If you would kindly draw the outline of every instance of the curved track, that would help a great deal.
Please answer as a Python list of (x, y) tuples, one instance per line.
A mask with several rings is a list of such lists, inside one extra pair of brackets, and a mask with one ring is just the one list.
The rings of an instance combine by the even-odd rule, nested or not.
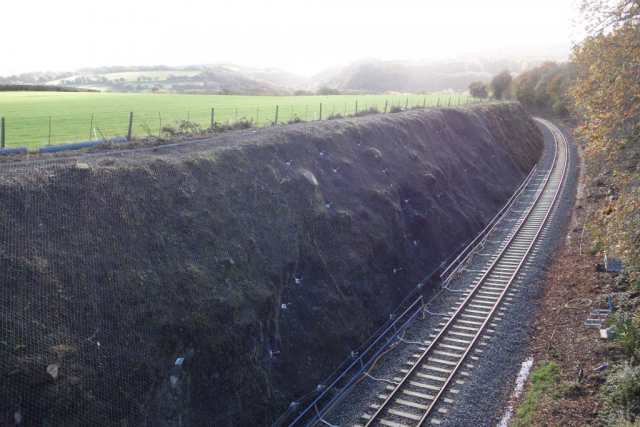
[(444, 414), (448, 410), (440, 403), (452, 403), (449, 397), (458, 392), (453, 387), (458, 377), (470, 374), (460, 369), (476, 357), (470, 355), (471, 351), (480, 351), (475, 344), (488, 331), (493, 317), (530, 255), (534, 253), (555, 205), (563, 185), (567, 170), (569, 150), (566, 138), (552, 123), (541, 119), (535, 119), (553, 133), (555, 145), (555, 156), (551, 168), (543, 174), (532, 203), (525, 209), (516, 221), (513, 229), (490, 257), (486, 268), (481, 271), (474, 283), (465, 293), (454, 312), (446, 317), (441, 329), (428, 344), (421, 354), (416, 354), (416, 359), (403, 378), (396, 378), (397, 385), (388, 387), (389, 394), (378, 396), (384, 401), (379, 405), (372, 405), (376, 412), (372, 415), (363, 415), (367, 426), (382, 426), (403, 427), (424, 425), (428, 420), (434, 424), (440, 424), (435, 414)]

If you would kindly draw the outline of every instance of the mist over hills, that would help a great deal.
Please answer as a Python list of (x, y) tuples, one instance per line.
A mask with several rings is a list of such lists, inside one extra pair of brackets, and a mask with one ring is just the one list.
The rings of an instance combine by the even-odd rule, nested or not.
[(470, 82), (477, 80), (489, 82), (494, 75), (507, 68), (515, 75), (537, 66), (546, 61), (566, 61), (570, 48), (563, 46), (543, 49), (515, 48), (511, 51), (488, 52), (435, 60), (395, 60), (361, 59), (341, 67), (328, 68), (309, 78), (276, 68), (230, 64), (217, 64), (178, 66), (110, 66), (80, 69), (74, 72), (36, 72), (0, 77), (0, 83), (42, 84), (84, 88), (110, 92), (141, 92), (264, 95), (287, 95), (316, 93), (320, 88), (332, 88), (344, 93), (374, 93), (397, 92), (405, 93), (450, 92), (466, 91)]
[(365, 59), (354, 62), (342, 68), (326, 70), (309, 79), (315, 86), (325, 86), (339, 89), (381, 93), (389, 91), (408, 92), (434, 92), (450, 90), (457, 91), (466, 90), (470, 82), (477, 80), (489, 82), (493, 76), (505, 69), (509, 69), (515, 75), (533, 68), (546, 61), (567, 61), (569, 47), (559, 46), (542, 50), (538, 48), (532, 49), (523, 48), (512, 51), (500, 51), (468, 55), (436, 60), (421, 60), (417, 61)]

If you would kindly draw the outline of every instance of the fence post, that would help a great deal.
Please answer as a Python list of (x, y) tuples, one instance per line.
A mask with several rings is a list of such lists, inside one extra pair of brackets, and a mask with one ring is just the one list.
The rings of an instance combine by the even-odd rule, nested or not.
[(426, 96), (423, 101), (423, 108), (427, 107), (426, 106)]
[(320, 121), (322, 121), (322, 103), (320, 103), (319, 118)]
[(440, 98), (439, 96), (437, 103), (437, 107), (441, 106), (440, 105)]
[(212, 108), (211, 111), (211, 131), (214, 131), (214, 108)]
[(49, 126), (48, 141), (48, 145), (51, 145), (51, 117), (49, 114)]
[(388, 112), (387, 111), (388, 104), (388, 100), (385, 101), (384, 113)]
[(162, 128), (162, 124), (161, 113), (159, 110), (159, 134), (158, 138), (162, 137), (161, 136)]
[(278, 114), (279, 106), (276, 106), (275, 119), (275, 123), (277, 126), (278, 120)]
[(358, 113), (358, 102), (356, 99), (355, 104), (355, 115), (359, 114)]
[(127, 137), (127, 141), (130, 141), (131, 139), (132, 128), (133, 116), (133, 112), (130, 112), (130, 117), (128, 131)]
[(1, 134), (0, 139), (0, 148), (5, 148), (5, 118), (3, 117), (1, 118), (1, 122), (0, 129), (1, 127), (0, 134)]
[(93, 126), (92, 127), (93, 122), (93, 118), (94, 114), (92, 112), (91, 118), (90, 129), (89, 133), (89, 137), (88, 141), (89, 141), (93, 140), (91, 138)]

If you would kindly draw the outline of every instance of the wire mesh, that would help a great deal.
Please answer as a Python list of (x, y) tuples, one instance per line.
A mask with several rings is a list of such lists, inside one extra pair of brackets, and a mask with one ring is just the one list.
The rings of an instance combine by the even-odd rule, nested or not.
[[(90, 169), (79, 168), (74, 161), (56, 160), (0, 167), (0, 280), (3, 287), (0, 297), (0, 425), (59, 426), (139, 426), (152, 419), (151, 425), (168, 425), (180, 410), (175, 403), (199, 400), (189, 411), (188, 425), (238, 425), (242, 391), (258, 388), (260, 379), (239, 378), (239, 366), (251, 364), (250, 315), (238, 307), (239, 295), (220, 275), (220, 282), (204, 283), (202, 266), (185, 262), (186, 255), (198, 251), (191, 244), (207, 245), (214, 251), (213, 235), (199, 235), (191, 242), (173, 240), (177, 232), (189, 232), (191, 219), (174, 203), (169, 204), (159, 192), (135, 191), (132, 181), (156, 190), (170, 188), (183, 195), (181, 203), (187, 205), (195, 183), (188, 180), (190, 163), (179, 165), (180, 154), (170, 160), (171, 166), (154, 170), (108, 156), (96, 156), (83, 159)], [(216, 348), (205, 361), (191, 343), (195, 342)], [(233, 266), (225, 263), (210, 268), (226, 275)], [(250, 308), (258, 312), (273, 309), (271, 301)], [(229, 213), (212, 211), (205, 214), (222, 218)], [(196, 392), (198, 396), (184, 397), (188, 390)], [(209, 328), (212, 317), (217, 325), (215, 331)], [(200, 374), (191, 378), (191, 369), (197, 369)], [(214, 416), (205, 401), (215, 406)], [(118, 165), (119, 173), (109, 172)]]
[[(321, 382), (344, 358), (347, 345), (359, 352), (358, 344), (388, 318), (393, 309), (421, 290), (414, 285), (439, 257), (455, 249), (451, 240), (431, 240), (429, 248), (417, 241), (431, 239), (422, 222), (393, 221), (412, 198), (416, 210), (436, 209), (436, 201), (404, 193), (425, 190), (426, 184), (410, 190), (417, 171), (403, 167), (381, 169), (378, 156), (400, 156), (390, 164), (410, 164), (414, 136), (436, 143), (421, 127), (410, 128), (425, 118), (410, 114), (397, 118), (397, 129), (412, 128), (415, 135), (342, 121), (341, 133), (332, 126), (309, 126), (305, 135), (300, 128), (259, 134), (241, 150), (214, 150), (218, 144), (225, 148), (251, 136), (243, 134), (167, 147), (0, 164), (0, 425), (75, 426), (190, 425), (194, 426), (265, 425), (283, 410), (283, 398), (315, 395), (310, 386)], [(211, 124), (211, 110), (199, 109), (182, 112), (167, 110), (139, 118), (150, 126), (185, 120)], [(471, 223), (458, 216), (463, 225), (429, 213), (435, 231), (453, 235), (471, 230)], [(480, 138), (471, 142), (438, 143), (444, 150), (458, 150), (457, 143), (476, 155), (489, 153), (488, 140)], [(474, 189), (478, 181), (462, 174), (460, 187), (477, 199), (468, 206), (489, 202)], [(415, 280), (406, 280), (409, 268), (395, 275), (401, 259), (416, 259)], [(311, 114), (311, 105), (299, 104), (283, 108), (285, 115)], [(348, 169), (359, 162), (372, 162), (364, 177)], [(318, 353), (332, 355), (320, 361), (331, 368), (323, 371), (310, 363)], [(341, 288), (327, 265), (354, 287)], [(114, 133), (97, 113), (87, 119)], [(228, 120), (237, 120), (234, 106), (219, 113)], [(340, 248), (357, 247), (366, 257), (355, 252), (344, 258)], [(273, 391), (288, 379), (286, 397)], [(322, 196), (317, 192), (318, 180), (331, 189)], [(306, 163), (307, 172), (284, 162)], [(466, 160), (469, 168), (479, 163), (473, 155)], [(374, 219), (359, 220), (365, 214), (380, 221), (371, 229)], [(238, 109), (238, 119), (254, 111)], [(336, 337), (346, 323), (350, 333)], [(324, 108), (349, 108), (337, 103)], [(433, 118), (434, 129), (444, 124)], [(289, 352), (286, 364), (279, 356)], [(126, 119), (114, 125), (116, 132)], [(343, 138), (338, 145), (330, 138)], [(382, 318), (371, 320), (371, 312)]]

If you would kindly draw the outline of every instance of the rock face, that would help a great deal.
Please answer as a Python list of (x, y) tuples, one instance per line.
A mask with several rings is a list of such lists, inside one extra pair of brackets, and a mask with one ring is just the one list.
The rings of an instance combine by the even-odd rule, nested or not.
[[(167, 147), (2, 165), (0, 169), (0, 393), (1, 415), (19, 413), (25, 425), (80, 426), (98, 425), (157, 426), (270, 425), (292, 400), (314, 389), (357, 345), (372, 333), (415, 285), (465, 240), (474, 235), (496, 213), (540, 157), (543, 141), (537, 127), (517, 104), (497, 104), (468, 108), (419, 111), (268, 129)], [(52, 363), (58, 367), (55, 380), (40, 377)]]

